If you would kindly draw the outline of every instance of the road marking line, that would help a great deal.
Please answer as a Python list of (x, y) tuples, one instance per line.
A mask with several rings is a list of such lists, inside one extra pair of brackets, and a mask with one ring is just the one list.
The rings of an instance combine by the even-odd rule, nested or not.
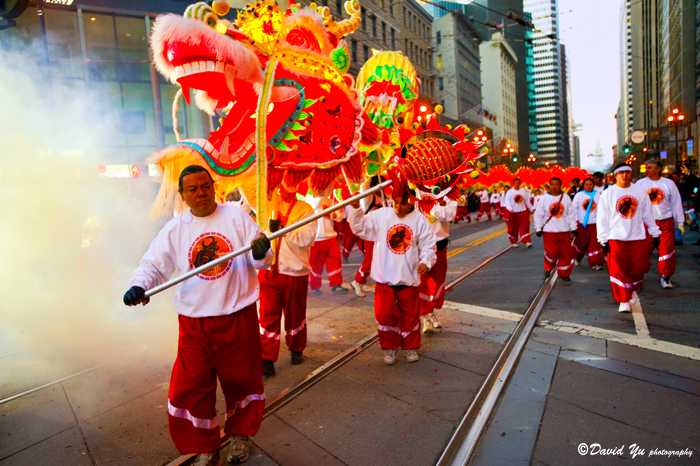
[(505, 234), (506, 230), (505, 227), (502, 227), (497, 229), (497, 230), (479, 237), (469, 242), (463, 246), (457, 247), (452, 249), (448, 252), (447, 257), (450, 258), (462, 253), (469, 249), (480, 245), (486, 242), (496, 238)]
[[(537, 323), (537, 327), (573, 334), (612, 341), (641, 348), (696, 360), (700, 360), (700, 348), (693, 347), (648, 337), (611, 330), (577, 323), (562, 321), (551, 321), (543, 320)], [(461, 312), (510, 321), (519, 321), (522, 316), (517, 313), (453, 302), (445, 301), (445, 308)]]
[(631, 309), (634, 321), (635, 327), (636, 332), (638, 337), (647, 339), (651, 337), (649, 331), (640, 301), (639, 300), (631, 305)]

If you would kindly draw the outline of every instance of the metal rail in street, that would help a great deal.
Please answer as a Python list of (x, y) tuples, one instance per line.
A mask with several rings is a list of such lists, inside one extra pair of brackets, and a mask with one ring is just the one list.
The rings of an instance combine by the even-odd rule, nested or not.
[(437, 462), (435, 466), (466, 466), (475, 450), (481, 435), (485, 431), (492, 414), (502, 393), (517, 365), (534, 327), (538, 320), (545, 303), (558, 279), (555, 272), (540, 288), (513, 332), (505, 344), (492, 368), (459, 423)]

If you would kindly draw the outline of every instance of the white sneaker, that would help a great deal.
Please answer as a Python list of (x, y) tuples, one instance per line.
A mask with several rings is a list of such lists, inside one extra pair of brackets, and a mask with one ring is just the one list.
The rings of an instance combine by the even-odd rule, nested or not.
[(406, 361), (410, 363), (417, 362), (420, 358), (420, 357), (416, 350), (407, 350), (406, 353)]
[(582, 263), (581, 262), (577, 260), (574, 260), (575, 265), (578, 266)]
[(425, 316), (421, 316), (420, 318), (421, 324), (421, 330), (423, 334), (432, 333), (433, 331), (433, 325), (428, 315)]
[(193, 466), (214, 466), (218, 465), (219, 459), (219, 455), (217, 451), (213, 453), (205, 453), (199, 454), (196, 458), (195, 463), (194, 461)]
[(250, 437), (244, 436), (231, 436), (230, 443), (226, 458), (227, 464), (238, 464), (246, 462), (250, 458), (251, 442)]
[(595, 271), (599, 271), (603, 269), (604, 268), (600, 265), (596, 265), (592, 267), (592, 270)]
[(351, 283), (351, 285), (357, 297), (365, 297), (366, 295), (361, 284), (353, 280)]
[(438, 329), (442, 328), (442, 326), (435, 313), (433, 312), (427, 316), (433, 328)]
[(342, 282), (340, 286), (340, 287), (349, 291), (350, 291), (354, 288), (351, 285), (346, 282)]
[(391, 365), (395, 364), (397, 351), (395, 350), (384, 350), (384, 355), (383, 360), (386, 365)]
[(665, 279), (664, 277), (660, 277), (659, 282), (662, 289), (672, 289), (674, 286), (670, 279)]
[(629, 313), (631, 310), (630, 303), (628, 302), (621, 302), (619, 306), (618, 311), (620, 313)]
[(511, 248), (518, 248), (519, 246), (519, 244), (517, 243), (513, 243), (512, 245), (511, 243)]
[(530, 242), (526, 243), (525, 244), (526, 248), (530, 248), (532, 247), (532, 243)]
[(375, 287), (374, 285), (366, 284), (362, 286), (364, 292), (367, 293), (374, 293), (375, 289)]

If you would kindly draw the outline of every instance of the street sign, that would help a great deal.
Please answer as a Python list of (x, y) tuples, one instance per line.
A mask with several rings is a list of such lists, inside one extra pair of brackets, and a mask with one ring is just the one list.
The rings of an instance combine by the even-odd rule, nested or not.
[(639, 144), (643, 142), (645, 137), (645, 133), (643, 131), (637, 130), (631, 133), (630, 139), (633, 143), (638, 144)]
[(667, 159), (668, 157), (668, 152), (666, 151), (661, 151), (660, 154), (659, 153), (661, 159)]

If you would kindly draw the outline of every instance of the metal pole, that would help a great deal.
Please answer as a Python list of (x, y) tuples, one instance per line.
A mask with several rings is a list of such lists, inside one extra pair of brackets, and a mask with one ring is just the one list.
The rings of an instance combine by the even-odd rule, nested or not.
[[(275, 232), (268, 236), (269, 240), (273, 240), (310, 223), (326, 215), (350, 204), (376, 192), (391, 184), (392, 180), (387, 180), (365, 191), (358, 193), (339, 203), (323, 210)], [(249, 245), (231, 252), (205, 264), (189, 271), (180, 276), (170, 280), (146, 291), (145, 296), (150, 297), (184, 281), (210, 268), (246, 253), (251, 250), (251, 246)]]
[(678, 124), (675, 124), (675, 149), (676, 165), (676, 169), (679, 173), (680, 172), (681, 162), (679, 151), (678, 128)]

